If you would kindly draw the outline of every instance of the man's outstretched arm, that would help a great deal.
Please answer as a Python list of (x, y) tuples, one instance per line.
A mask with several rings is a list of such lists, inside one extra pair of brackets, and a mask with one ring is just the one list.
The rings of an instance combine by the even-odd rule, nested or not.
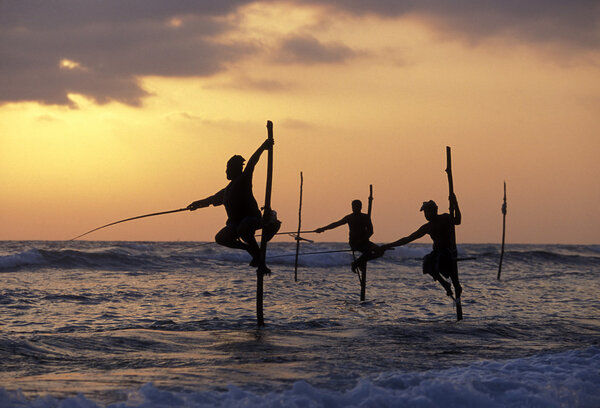
[(336, 228), (343, 225), (347, 223), (347, 218), (345, 217), (340, 220), (327, 225), (326, 226), (315, 229), (316, 234), (317, 233), (321, 233), (327, 230)]
[(385, 244), (381, 246), (381, 249), (386, 250), (393, 248), (393, 247), (402, 246), (407, 244), (422, 237), (426, 234), (426, 224), (421, 227), (416, 231), (409, 235), (391, 243)]
[(193, 202), (189, 205), (187, 207), (188, 210), (193, 211), (199, 208), (204, 208), (210, 206), (211, 204), (214, 206), (223, 205), (223, 198), (224, 190), (222, 190), (217, 193), (211, 196), (204, 199), (198, 200)]

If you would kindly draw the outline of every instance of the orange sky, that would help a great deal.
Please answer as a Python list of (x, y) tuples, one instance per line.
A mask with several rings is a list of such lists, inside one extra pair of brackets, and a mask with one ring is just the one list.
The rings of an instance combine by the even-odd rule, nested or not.
[[(106, 10), (70, 7), (68, 0), (61, 2), (73, 15), (3, 3), (0, 7), (0, 59), (10, 62), (0, 69), (0, 176), (3, 192), (0, 208), (1, 240), (65, 240), (104, 224), (132, 216), (180, 208), (225, 186), (225, 161), (235, 153), (248, 158), (266, 137), (266, 120), (274, 121), (275, 153), (273, 204), (286, 230), (296, 230), (300, 170), (305, 174), (303, 224), (311, 230), (349, 214), (351, 199), (367, 199), (369, 184), (374, 184), (374, 241), (384, 243), (408, 234), (425, 222), (419, 208), (422, 201), (435, 199), (443, 210), (447, 205), (445, 146), (452, 146), (455, 189), (463, 214), (463, 225), (456, 231), (460, 242), (485, 243), (500, 241), (502, 182), (508, 182), (507, 243), (600, 243), (600, 190), (596, 179), (600, 171), (600, 67), (598, 7), (585, 12), (590, 2), (539, 2), (540, 14), (510, 6), (449, 10), (443, 2), (386, 10), (386, 1), (359, 6), (349, 2), (245, 2), (212, 7), (208, 1), (171, 10), (166, 2), (137, 14), (108, 1)], [(210, 240), (227, 219), (223, 208), (210, 208), (125, 223), (86, 236), (96, 240)], [(264, 200), (265, 159), (255, 171), (255, 195), (260, 204)], [(345, 241), (348, 230), (342, 228), (318, 236), (319, 240)]]

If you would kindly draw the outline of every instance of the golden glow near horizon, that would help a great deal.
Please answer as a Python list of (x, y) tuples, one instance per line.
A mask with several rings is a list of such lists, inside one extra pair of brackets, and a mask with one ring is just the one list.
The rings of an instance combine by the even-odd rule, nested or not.
[[(418, 209), (422, 200), (435, 199), (443, 210), (447, 205), (445, 145), (452, 146), (455, 186), (465, 223), (456, 231), (461, 242), (496, 242), (500, 239), (502, 182), (508, 182), (507, 242), (534, 243), (598, 243), (600, 191), (594, 176), (599, 175), (600, 79), (597, 66), (574, 62), (561, 64), (528, 48), (495, 42), (468, 45), (456, 40), (442, 40), (416, 20), (345, 17), (331, 21), (320, 8), (252, 5), (233, 17), (239, 29), (218, 39), (223, 42), (242, 39), (274, 49), (276, 40), (300, 33), (332, 47), (348, 47), (354, 56), (336, 64), (277, 61), (274, 52), (251, 55), (230, 65), (226, 71), (204, 78), (139, 77), (139, 81), (149, 94), (138, 108), (114, 102), (99, 104), (78, 94), (69, 95), (73, 108), (50, 106), (33, 103), (12, 103), (0, 106), (0, 170), (3, 186), (1, 239), (67, 239), (105, 223), (132, 216), (184, 207), (194, 200), (208, 196), (226, 185), (225, 161), (236, 152), (248, 158), (266, 136), (266, 120), (275, 122), (275, 169), (273, 204), (288, 231), (296, 228), (300, 170), (305, 174), (303, 225), (311, 229), (336, 220), (349, 213), (352, 198), (367, 199), (369, 183), (374, 185), (375, 242), (389, 241), (410, 233), (425, 221)], [(210, 240), (227, 219), (223, 208), (212, 208), (137, 221), (102, 230), (85, 238), (103, 240)], [(264, 201), (264, 159), (256, 169), (254, 187), (257, 201)], [(321, 240), (347, 240), (347, 231), (343, 228), (317, 237)], [(81, 63), (66, 58), (59, 61), (61, 70), (86, 69)], [(185, 29), (185, 18), (173, 18), (165, 23), (176, 29)]]

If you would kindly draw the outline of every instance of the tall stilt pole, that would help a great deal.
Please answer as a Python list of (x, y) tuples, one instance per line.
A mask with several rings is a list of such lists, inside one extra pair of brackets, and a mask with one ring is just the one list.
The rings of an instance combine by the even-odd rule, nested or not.
[[(361, 277), (360, 281), (361, 287), (360, 299), (361, 301), (365, 301), (366, 297), (366, 275), (367, 267), (365, 263), (365, 267), (363, 271), (361, 271)], [(370, 219), (371, 217), (372, 212), (373, 192), (373, 187), (371, 183), (370, 187), (370, 191), (368, 199), (368, 215)]]
[(504, 193), (502, 209), (503, 218), (502, 231), (502, 236), (501, 251), (497, 279), (500, 280), (502, 265), (504, 253), (505, 243), (505, 233), (506, 219), (507, 209), (506, 186), (506, 182), (504, 182)]
[[(263, 221), (263, 229), (261, 238), (260, 255), (260, 260), (262, 265), (265, 264), (267, 244), (267, 235), (265, 229), (266, 221), (270, 219), (271, 215), (271, 197), (272, 185), (273, 163), (273, 147), (271, 146), (268, 150), (267, 177), (266, 184), (264, 208)], [(256, 302), (257, 322), (258, 326), (264, 326), (263, 301), (263, 272), (260, 267), (257, 270), (257, 285)], [(273, 140), (273, 123), (267, 120), (268, 139)]]
[[(448, 145), (446, 148), (447, 162), (447, 166), (445, 171), (447, 172), (449, 189), (449, 197), (452, 197), (454, 194), (453, 185), (453, 181), (451, 163), (451, 149)], [(455, 230), (455, 227), (453, 223), (451, 223), (451, 236), (453, 249), (453, 258), (455, 273), (458, 274), (457, 253)], [(461, 299), (458, 297), (453, 300), (455, 300), (457, 316), (457, 320), (459, 321), (463, 319)], [(455, 210), (451, 199), (449, 209), (450, 215), (452, 218)]]
[(368, 203), (368, 214), (370, 218), (372, 214), (373, 193), (373, 185), (371, 184), (369, 188), (370, 194), (369, 192)]
[(302, 205), (303, 183), (303, 174), (304, 173), (300, 172), (300, 196), (299, 200), (298, 223), (298, 228), (296, 238), (296, 249), (295, 258), (294, 275), (294, 279), (296, 283), (298, 280), (297, 274), (300, 243), (301, 225)]

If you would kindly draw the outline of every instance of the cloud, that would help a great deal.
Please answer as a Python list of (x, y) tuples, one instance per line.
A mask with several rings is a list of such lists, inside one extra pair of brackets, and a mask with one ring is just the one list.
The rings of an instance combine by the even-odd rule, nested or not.
[(277, 92), (282, 92), (291, 90), (294, 86), (291, 83), (271, 78), (257, 77), (252, 75), (233, 73), (231, 78), (224, 81), (214, 81), (210, 84), (205, 86), (205, 89), (230, 89), (246, 91)]
[(179, 112), (177, 113), (169, 114), (166, 119), (180, 119), (190, 121), (202, 121), (205, 119), (204, 118), (198, 115), (193, 114), (186, 112)]
[(92, 1), (67, 0), (41, 1), (0, 1), (0, 103), (26, 101), (36, 101), (47, 104), (70, 105), (69, 93), (81, 93), (101, 104), (113, 100), (132, 105), (139, 105), (146, 92), (140, 86), (138, 78), (149, 75), (177, 77), (208, 76), (223, 70), (226, 65), (252, 51), (254, 47), (245, 43), (220, 43), (217, 36), (232, 29), (225, 17), (244, 1), (185, 1), (169, 2), (153, 0), (132, 0), (124, 2), (118, 0)]
[(58, 121), (58, 119), (51, 115), (44, 114), (42, 115), (38, 115), (36, 118), (37, 121), (42, 122), (54, 122)]
[(368, 1), (354, 0), (318, 0), (311, 3), (361, 16), (369, 14), (385, 18), (412, 17), (420, 18), (435, 30), (461, 37), (470, 42), (476, 42), (492, 37), (504, 37), (533, 45), (546, 44), (554, 44), (569, 48), (575, 47), (583, 51), (598, 51), (600, 47), (600, 3), (596, 0), (500, 0), (372, 0)]
[(280, 121), (279, 125), (280, 125), (285, 128), (297, 130), (310, 130), (314, 129), (315, 126), (310, 122), (304, 120), (292, 118), (285, 118)]
[[(139, 105), (148, 94), (140, 85), (140, 79), (145, 76), (182, 77), (207, 77), (229, 69), (237, 61), (247, 56), (263, 52), (282, 64), (311, 65), (344, 63), (359, 54), (340, 41), (324, 42), (315, 34), (289, 36), (273, 39), (277, 46), (275, 53), (261, 45), (241, 40), (224, 42), (224, 38), (237, 30), (235, 17), (246, 5), (257, 2), (252, 0), (179, 0), (175, 1), (153, 0), (0, 0), (0, 103), (34, 101), (46, 104), (73, 105), (69, 94), (82, 94), (98, 103), (116, 101), (134, 106)], [(474, 43), (493, 38), (501, 38), (535, 47), (557, 47), (575, 53), (600, 52), (600, 3), (596, 0), (368, 0), (288, 0), (288, 7), (314, 5), (336, 19), (341, 13), (382, 18), (412, 18), (421, 21), (441, 35)], [(286, 84), (268, 79), (247, 82), (246, 87), (268, 91), (285, 89)], [(268, 5), (271, 0), (263, 0), (262, 5)]]
[(354, 56), (355, 52), (348, 47), (338, 43), (323, 43), (311, 36), (301, 35), (303, 36), (293, 36), (283, 40), (277, 53), (276, 61), (280, 63), (300, 64), (307, 65), (320, 64), (341, 63)]

